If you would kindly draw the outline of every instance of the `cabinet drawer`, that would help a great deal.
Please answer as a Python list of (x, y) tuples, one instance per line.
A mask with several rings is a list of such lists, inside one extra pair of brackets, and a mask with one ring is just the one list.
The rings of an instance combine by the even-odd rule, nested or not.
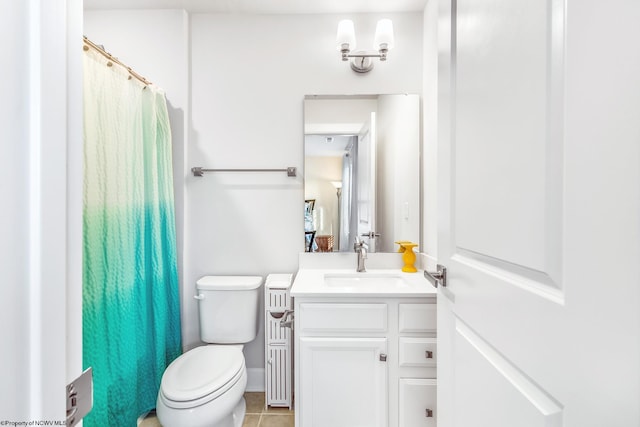
[(301, 331), (306, 332), (385, 332), (387, 331), (387, 304), (356, 304), (302, 303), (299, 308), (300, 313), (296, 313), (296, 319), (299, 323), (295, 326)]
[(437, 327), (437, 317), (436, 304), (399, 304), (399, 332), (411, 332), (432, 333), (436, 333)]
[(435, 338), (419, 338), (399, 337), (399, 367), (435, 367), (437, 359), (437, 344)]
[(437, 386), (436, 380), (430, 379), (407, 379), (403, 378), (399, 380), (399, 426), (414, 426), (435, 427), (437, 422), (436, 396)]

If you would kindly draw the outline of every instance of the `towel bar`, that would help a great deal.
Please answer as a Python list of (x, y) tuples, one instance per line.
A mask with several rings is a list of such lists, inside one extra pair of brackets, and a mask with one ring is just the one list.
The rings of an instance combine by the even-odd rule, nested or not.
[(297, 177), (297, 167), (288, 167), (285, 169), (207, 169), (200, 167), (192, 167), (191, 170), (194, 176), (201, 177), (206, 172), (286, 172), (288, 177)]

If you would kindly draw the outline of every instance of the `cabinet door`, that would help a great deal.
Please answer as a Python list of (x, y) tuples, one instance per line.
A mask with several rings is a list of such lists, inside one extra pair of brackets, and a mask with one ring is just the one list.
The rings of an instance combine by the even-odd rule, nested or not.
[(432, 379), (399, 379), (399, 426), (404, 427), (436, 427), (436, 380)]
[(380, 359), (386, 359), (387, 344), (386, 338), (320, 338), (300, 337), (300, 389), (297, 397), (300, 401), (300, 415), (301, 425), (305, 427), (387, 427), (387, 362)]

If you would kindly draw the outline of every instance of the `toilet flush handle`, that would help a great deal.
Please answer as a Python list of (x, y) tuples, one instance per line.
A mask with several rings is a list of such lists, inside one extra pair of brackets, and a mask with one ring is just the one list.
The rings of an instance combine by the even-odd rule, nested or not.
[(197, 294), (199, 295), (194, 295), (194, 299), (199, 300), (204, 300), (205, 298), (206, 297), (202, 294)]

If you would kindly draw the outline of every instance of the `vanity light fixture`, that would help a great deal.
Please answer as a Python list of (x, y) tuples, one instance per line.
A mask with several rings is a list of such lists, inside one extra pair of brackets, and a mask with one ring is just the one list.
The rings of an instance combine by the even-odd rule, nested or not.
[(386, 61), (388, 52), (394, 45), (394, 40), (393, 25), (391, 19), (380, 19), (377, 24), (374, 40), (374, 51), (354, 51), (356, 44), (355, 34), (353, 21), (349, 20), (341, 20), (338, 25), (336, 41), (338, 50), (341, 50), (342, 61), (347, 61), (351, 59), (351, 67), (355, 72), (362, 73), (367, 73), (373, 68), (374, 64), (371, 58), (378, 58), (382, 61)]

